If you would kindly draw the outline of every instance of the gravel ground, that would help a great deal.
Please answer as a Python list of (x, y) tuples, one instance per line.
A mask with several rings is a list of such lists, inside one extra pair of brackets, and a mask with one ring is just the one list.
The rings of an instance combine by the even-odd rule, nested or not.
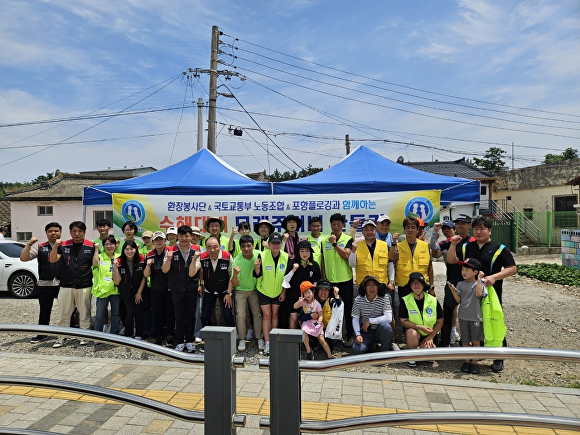
[[(504, 285), (504, 311), (508, 331), (507, 335), (508, 345), (516, 347), (551, 348), (580, 350), (579, 331), (580, 289), (544, 283), (517, 275), (507, 279)], [(504, 373), (494, 374), (490, 367), (491, 361), (480, 362), (482, 373), (476, 376), (459, 372), (460, 361), (442, 361), (431, 364), (423, 363), (412, 369), (403, 364), (355, 367), (346, 370), (373, 373), (389, 373), (395, 375), (412, 375), (456, 379), (469, 379), (502, 383), (578, 387), (580, 380), (580, 364), (519, 360), (506, 360)], [(30, 337), (17, 334), (0, 334), (0, 350), (5, 352), (129, 359), (159, 359), (159, 357), (126, 348), (106, 345), (94, 346), (80, 346), (76, 340), (69, 341), (62, 349), (53, 349), (54, 337), (34, 345), (29, 342)], [(2, 323), (15, 323), (36, 324), (38, 315), (38, 304), (36, 300), (17, 300), (6, 294), (2, 294)], [(515, 258), (518, 264), (542, 262), (560, 263), (560, 256), (522, 256)], [(445, 281), (445, 268), (443, 263), (435, 262), (436, 292), (441, 299), (444, 294), (441, 290)], [(245, 355), (247, 365), (257, 365), (259, 356), (255, 339), (247, 344)], [(337, 356), (349, 355), (349, 349), (344, 349), (339, 345), (335, 350)], [(324, 359), (323, 351), (319, 350), (314, 354), (316, 359)], [(51, 323), (56, 325), (56, 302)]]

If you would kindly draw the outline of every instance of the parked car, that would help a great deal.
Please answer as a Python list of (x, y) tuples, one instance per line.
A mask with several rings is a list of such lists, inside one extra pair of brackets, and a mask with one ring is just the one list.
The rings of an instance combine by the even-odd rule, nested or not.
[(20, 253), (26, 244), (19, 242), (5, 239), (0, 241), (0, 291), (9, 291), (18, 298), (26, 298), (36, 295), (36, 285), (38, 281), (38, 267), (36, 259), (26, 262), (20, 261)]

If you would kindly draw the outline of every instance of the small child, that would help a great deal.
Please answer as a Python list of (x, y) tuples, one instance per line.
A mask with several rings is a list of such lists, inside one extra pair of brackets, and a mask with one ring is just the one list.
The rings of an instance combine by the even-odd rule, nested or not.
[[(328, 281), (322, 280), (318, 281), (316, 286), (317, 292), (316, 298), (322, 307), (322, 318), (323, 326), (325, 331), (332, 315), (332, 310), (341, 305), (342, 301), (339, 296), (339, 288), (331, 285)], [(334, 348), (335, 340), (326, 338), (332, 352)], [(330, 297), (330, 291), (333, 290), (333, 297)]]
[[(460, 325), (461, 339), (461, 343), (463, 347), (468, 347), (471, 341), (473, 347), (479, 347), (484, 338), (483, 330), (481, 306), (481, 299), (488, 296), (482, 281), (484, 274), (481, 263), (475, 259), (467, 258), (463, 261), (457, 261), (462, 267), (461, 273), (464, 280), (458, 283), (457, 286), (449, 285), (455, 300), (460, 304), (458, 315)], [(465, 360), (461, 367), (461, 371), (466, 373), (479, 374), (480, 370), (477, 359)]]
[(331, 352), (328, 344), (325, 340), (322, 319), (322, 308), (319, 302), (315, 299), (314, 294), (315, 285), (308, 281), (303, 281), (300, 286), (301, 295), (298, 300), (294, 305), (295, 310), (302, 307), (303, 311), (310, 314), (312, 319), (302, 322), (301, 327), (304, 333), (303, 338), (304, 345), (306, 349), (306, 360), (313, 360), (314, 356), (309, 343), (309, 335), (317, 337), (321, 345), (325, 351), (329, 359), (334, 358)]

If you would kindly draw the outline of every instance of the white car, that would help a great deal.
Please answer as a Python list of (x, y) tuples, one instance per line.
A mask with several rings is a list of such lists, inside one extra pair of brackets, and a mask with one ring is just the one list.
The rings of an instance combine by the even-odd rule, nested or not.
[(0, 241), (0, 291), (9, 291), (18, 298), (26, 298), (36, 294), (36, 285), (38, 281), (38, 265), (36, 259), (26, 262), (20, 261), (20, 253), (26, 244), (11, 240), (4, 239)]

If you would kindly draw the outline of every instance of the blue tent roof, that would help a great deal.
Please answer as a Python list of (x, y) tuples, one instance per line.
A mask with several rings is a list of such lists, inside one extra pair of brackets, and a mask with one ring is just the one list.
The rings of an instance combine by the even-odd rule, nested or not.
[(380, 155), (364, 146), (360, 146), (351, 154), (347, 156), (334, 166), (326, 170), (304, 178), (282, 182), (274, 183), (274, 194), (322, 194), (372, 192), (388, 192), (426, 190), (441, 190), (441, 205), (447, 205), (452, 202), (475, 203), (480, 203), (480, 181), (438, 175), (426, 172), (396, 163)]
[(255, 181), (233, 168), (206, 149), (202, 149), (190, 157), (180, 162), (159, 171), (134, 178), (117, 182), (88, 187), (84, 188), (83, 205), (105, 205), (112, 204), (112, 193), (163, 195), (206, 195), (259, 194), (268, 195), (272, 193), (270, 183)]

